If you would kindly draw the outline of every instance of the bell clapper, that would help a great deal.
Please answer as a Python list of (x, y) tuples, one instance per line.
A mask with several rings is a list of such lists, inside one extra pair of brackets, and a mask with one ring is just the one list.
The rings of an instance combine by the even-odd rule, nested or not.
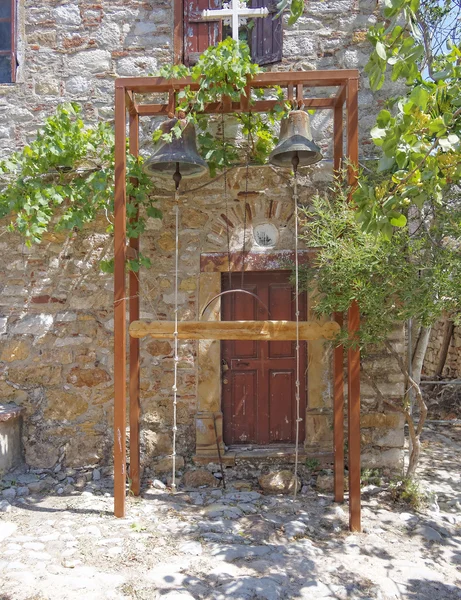
[(173, 175), (173, 179), (175, 184), (175, 190), (178, 191), (182, 176), (180, 172), (180, 166), (179, 162), (176, 162), (176, 169)]

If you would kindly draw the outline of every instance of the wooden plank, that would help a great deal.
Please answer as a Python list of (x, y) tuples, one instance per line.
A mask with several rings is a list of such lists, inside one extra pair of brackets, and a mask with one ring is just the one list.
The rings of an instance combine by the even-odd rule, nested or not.
[[(344, 502), (344, 367), (344, 349), (341, 344), (334, 349), (334, 372), (333, 376), (334, 392), (334, 420), (333, 424), (334, 434), (334, 497), (336, 502)], [(343, 314), (339, 312), (334, 312), (334, 318), (340, 327), (343, 323)]]
[[(130, 401), (130, 469), (131, 491), (137, 497), (140, 493), (140, 429), (139, 425), (140, 417), (140, 366), (139, 339), (129, 338), (129, 379)], [(130, 323), (140, 318), (139, 272), (129, 271), (129, 317)], [(139, 117), (130, 113), (129, 126), (129, 151), (134, 157), (139, 155)], [(138, 258), (139, 250), (139, 237), (129, 239), (129, 247)], [(139, 217), (139, 207), (136, 214), (130, 221), (136, 223)], [(132, 178), (131, 183), (136, 186), (138, 182), (137, 178)]]
[(116, 88), (115, 95), (115, 181), (114, 204), (114, 363), (116, 367), (114, 371), (114, 512), (116, 517), (125, 517), (126, 451), (126, 290), (125, 269), (126, 247), (126, 119), (125, 92), (123, 88)]
[[(196, 339), (201, 340), (205, 339), (228, 340), (266, 340), (273, 341), (296, 340), (296, 321), (218, 321), (214, 322), (194, 321), (183, 321), (178, 323), (178, 333), (179, 339)], [(140, 338), (150, 336), (156, 339), (173, 339), (174, 322), (166, 321), (137, 321), (130, 324), (129, 332), (132, 337)], [(300, 340), (334, 339), (340, 329), (339, 325), (333, 321), (321, 324), (313, 321), (302, 321), (300, 325)]]

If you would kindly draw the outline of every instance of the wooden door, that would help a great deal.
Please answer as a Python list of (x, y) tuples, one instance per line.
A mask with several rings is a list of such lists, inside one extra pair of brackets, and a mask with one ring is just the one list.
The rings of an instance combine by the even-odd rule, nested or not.
[[(292, 341), (222, 341), (223, 385), (222, 389), (224, 438), (226, 445), (241, 444), (252, 444), (261, 445), (294, 443), (296, 428), (296, 405), (295, 394), (296, 372), (296, 343)], [(222, 320), (295, 320), (295, 302), (294, 291), (289, 281), (290, 272), (245, 272), (244, 288), (257, 296), (262, 302), (247, 294), (237, 293), (222, 295)], [(304, 420), (306, 404), (306, 342), (300, 342), (300, 415), (303, 420), (300, 424), (300, 441), (304, 441)], [(300, 320), (306, 320), (306, 294), (302, 293), (299, 300)], [(233, 274), (232, 289), (240, 288), (241, 274)], [(223, 290), (230, 289), (228, 275), (223, 273)]]

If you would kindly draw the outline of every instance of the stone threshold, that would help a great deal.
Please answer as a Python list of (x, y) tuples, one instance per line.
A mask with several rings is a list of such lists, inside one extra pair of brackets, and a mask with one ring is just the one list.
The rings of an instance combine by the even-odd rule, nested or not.
[[(295, 462), (295, 444), (287, 445), (253, 446), (230, 446), (226, 452), (220, 457), (225, 466), (233, 466), (240, 461), (253, 462), (267, 461), (271, 463), (286, 463), (290, 464)], [(333, 462), (333, 452), (323, 452), (306, 450), (304, 446), (299, 447), (298, 458), (299, 462), (304, 462), (308, 459), (314, 459), (318, 460), (320, 464), (328, 464)], [(219, 463), (219, 456), (205, 456), (195, 455), (193, 458), (194, 463), (200, 465), (205, 465), (209, 463)]]

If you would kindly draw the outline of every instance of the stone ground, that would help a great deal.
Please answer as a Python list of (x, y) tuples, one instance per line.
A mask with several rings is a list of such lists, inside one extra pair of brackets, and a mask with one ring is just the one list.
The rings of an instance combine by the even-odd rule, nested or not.
[[(429, 494), (429, 503), (423, 511), (415, 512), (407, 505), (393, 503), (387, 486), (366, 485), (363, 499), (363, 534), (351, 534), (347, 528), (347, 507), (334, 504), (330, 495), (306, 486), (294, 505), (291, 498), (280, 495), (262, 495), (260, 490), (243, 485), (221, 489), (180, 490), (175, 496), (162, 489), (150, 488), (139, 498), (129, 498), (126, 519), (115, 519), (112, 515), (111, 481), (100, 471), (95, 471), (93, 480), (62, 480), (54, 494), (46, 494), (33, 472), (20, 475), (3, 490), (0, 518), (0, 600), (146, 599), (153, 600), (221, 599), (248, 600), (310, 599), (450, 600), (461, 599), (461, 429), (453, 426), (433, 426), (425, 432), (425, 451), (421, 468), (422, 484)], [(39, 482), (57, 477), (42, 473)]]

